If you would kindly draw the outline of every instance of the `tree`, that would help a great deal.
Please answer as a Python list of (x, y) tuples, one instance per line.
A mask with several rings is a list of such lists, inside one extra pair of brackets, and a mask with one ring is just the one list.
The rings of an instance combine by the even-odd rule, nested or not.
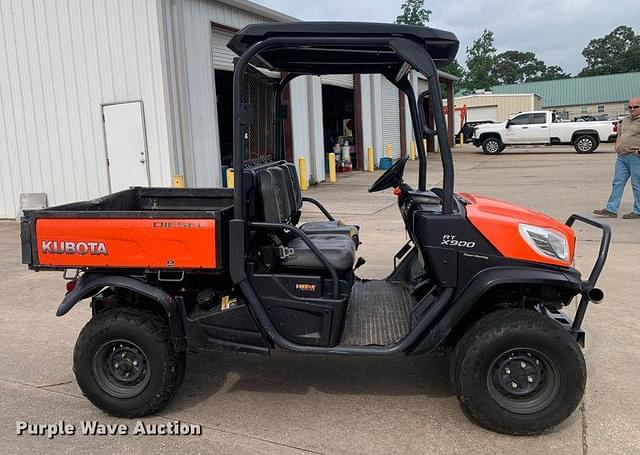
[(494, 45), (493, 32), (485, 29), (480, 37), (474, 41), (471, 47), (466, 50), (467, 54), (467, 58), (466, 62), (467, 70), (463, 78), (458, 85), (460, 90), (467, 93), (480, 89), (488, 90), (496, 83), (496, 79), (493, 73), (493, 67), (496, 58)]
[(585, 58), (587, 66), (579, 73), (579, 76), (589, 76), (636, 71), (640, 71), (640, 36), (636, 36), (632, 28), (627, 26), (619, 26), (610, 33), (601, 38), (592, 39), (584, 49), (582, 54)]
[(441, 68), (441, 70), (447, 73), (455, 76), (459, 78), (461, 78), (464, 76), (465, 72), (464, 68), (458, 63), (457, 59), (452, 62), (448, 64)]
[(537, 58), (533, 52), (523, 52), (510, 50), (497, 55), (495, 61), (493, 69), (493, 73), (499, 84), (509, 84), (567, 78), (571, 75), (565, 73), (560, 66), (551, 66), (547, 67), (545, 63)]
[(548, 80), (553, 80), (570, 78), (572, 74), (563, 72), (561, 67), (555, 65), (551, 65), (553, 66), (546, 67), (546, 69), (541, 75), (536, 78), (531, 80), (543, 81)]
[(512, 84), (525, 82), (534, 78), (546, 70), (546, 67), (542, 61), (538, 60), (533, 52), (523, 52), (514, 50), (510, 50), (496, 55), (493, 72), (498, 84)]
[(401, 14), (396, 18), (395, 23), (400, 24), (419, 25), (424, 26), (429, 20), (432, 11), (424, 8), (424, 0), (405, 0), (401, 7)]

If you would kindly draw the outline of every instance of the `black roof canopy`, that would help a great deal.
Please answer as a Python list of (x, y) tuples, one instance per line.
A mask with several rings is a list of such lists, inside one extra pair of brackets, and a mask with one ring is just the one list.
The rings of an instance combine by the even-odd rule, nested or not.
[[(389, 48), (388, 43), (397, 38), (407, 39), (417, 44), (429, 54), (437, 66), (445, 65), (453, 60), (457, 52), (459, 44), (457, 37), (451, 32), (420, 26), (355, 22), (294, 22), (290, 23), (270, 23), (249, 25), (234, 35), (227, 46), (240, 56), (251, 46), (268, 38), (287, 38), (293, 42), (285, 46), (260, 52), (260, 58), (256, 65), (279, 71), (308, 74), (390, 73), (398, 70), (405, 62), (403, 58)], [(339, 39), (348, 38), (348, 42), (340, 44), (335, 39)]]

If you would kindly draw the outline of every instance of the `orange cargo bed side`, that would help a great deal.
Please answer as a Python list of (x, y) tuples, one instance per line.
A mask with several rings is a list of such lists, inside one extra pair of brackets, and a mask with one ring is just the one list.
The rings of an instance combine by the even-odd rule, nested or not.
[(149, 219), (105, 218), (83, 219), (61, 218), (39, 218), (35, 226), (37, 258), (40, 266), (74, 267), (142, 268), (217, 269), (216, 221), (211, 219), (168, 219), (157, 218)]

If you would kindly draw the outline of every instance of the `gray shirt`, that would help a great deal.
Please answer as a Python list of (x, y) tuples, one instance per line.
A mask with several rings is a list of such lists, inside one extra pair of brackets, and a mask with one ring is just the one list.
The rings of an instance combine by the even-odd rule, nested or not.
[(618, 153), (622, 155), (631, 154), (640, 151), (640, 117), (632, 120), (630, 116), (619, 123), (618, 130), (619, 139)]

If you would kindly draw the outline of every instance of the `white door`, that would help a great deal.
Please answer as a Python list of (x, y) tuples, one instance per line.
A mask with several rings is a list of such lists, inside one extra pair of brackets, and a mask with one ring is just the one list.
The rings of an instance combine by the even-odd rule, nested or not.
[(211, 30), (212, 34), (212, 58), (214, 69), (221, 70), (234, 71), (233, 59), (238, 56), (226, 46), (227, 44), (232, 37), (233, 33), (213, 26)]
[(547, 114), (543, 112), (531, 114), (529, 129), (529, 139), (530, 143), (538, 144), (547, 143), (550, 141), (550, 133), (549, 128), (547, 122)]
[(530, 131), (530, 114), (521, 114), (512, 118), (509, 122), (509, 126), (505, 132), (505, 143), (510, 144), (527, 144), (531, 142)]
[(116, 192), (134, 186), (149, 186), (149, 172), (143, 109), (141, 101), (105, 105), (103, 107), (104, 132), (106, 142), (107, 160), (109, 172), (111, 192)]
[(344, 75), (340, 74), (341, 75), (324, 75), (320, 76), (322, 84), (328, 85), (332, 85), (344, 88), (350, 89), (354, 89), (354, 79), (353, 74)]
[(467, 111), (466, 122), (473, 122), (490, 121), (497, 122), (497, 108), (496, 104), (491, 106), (468, 107)]

